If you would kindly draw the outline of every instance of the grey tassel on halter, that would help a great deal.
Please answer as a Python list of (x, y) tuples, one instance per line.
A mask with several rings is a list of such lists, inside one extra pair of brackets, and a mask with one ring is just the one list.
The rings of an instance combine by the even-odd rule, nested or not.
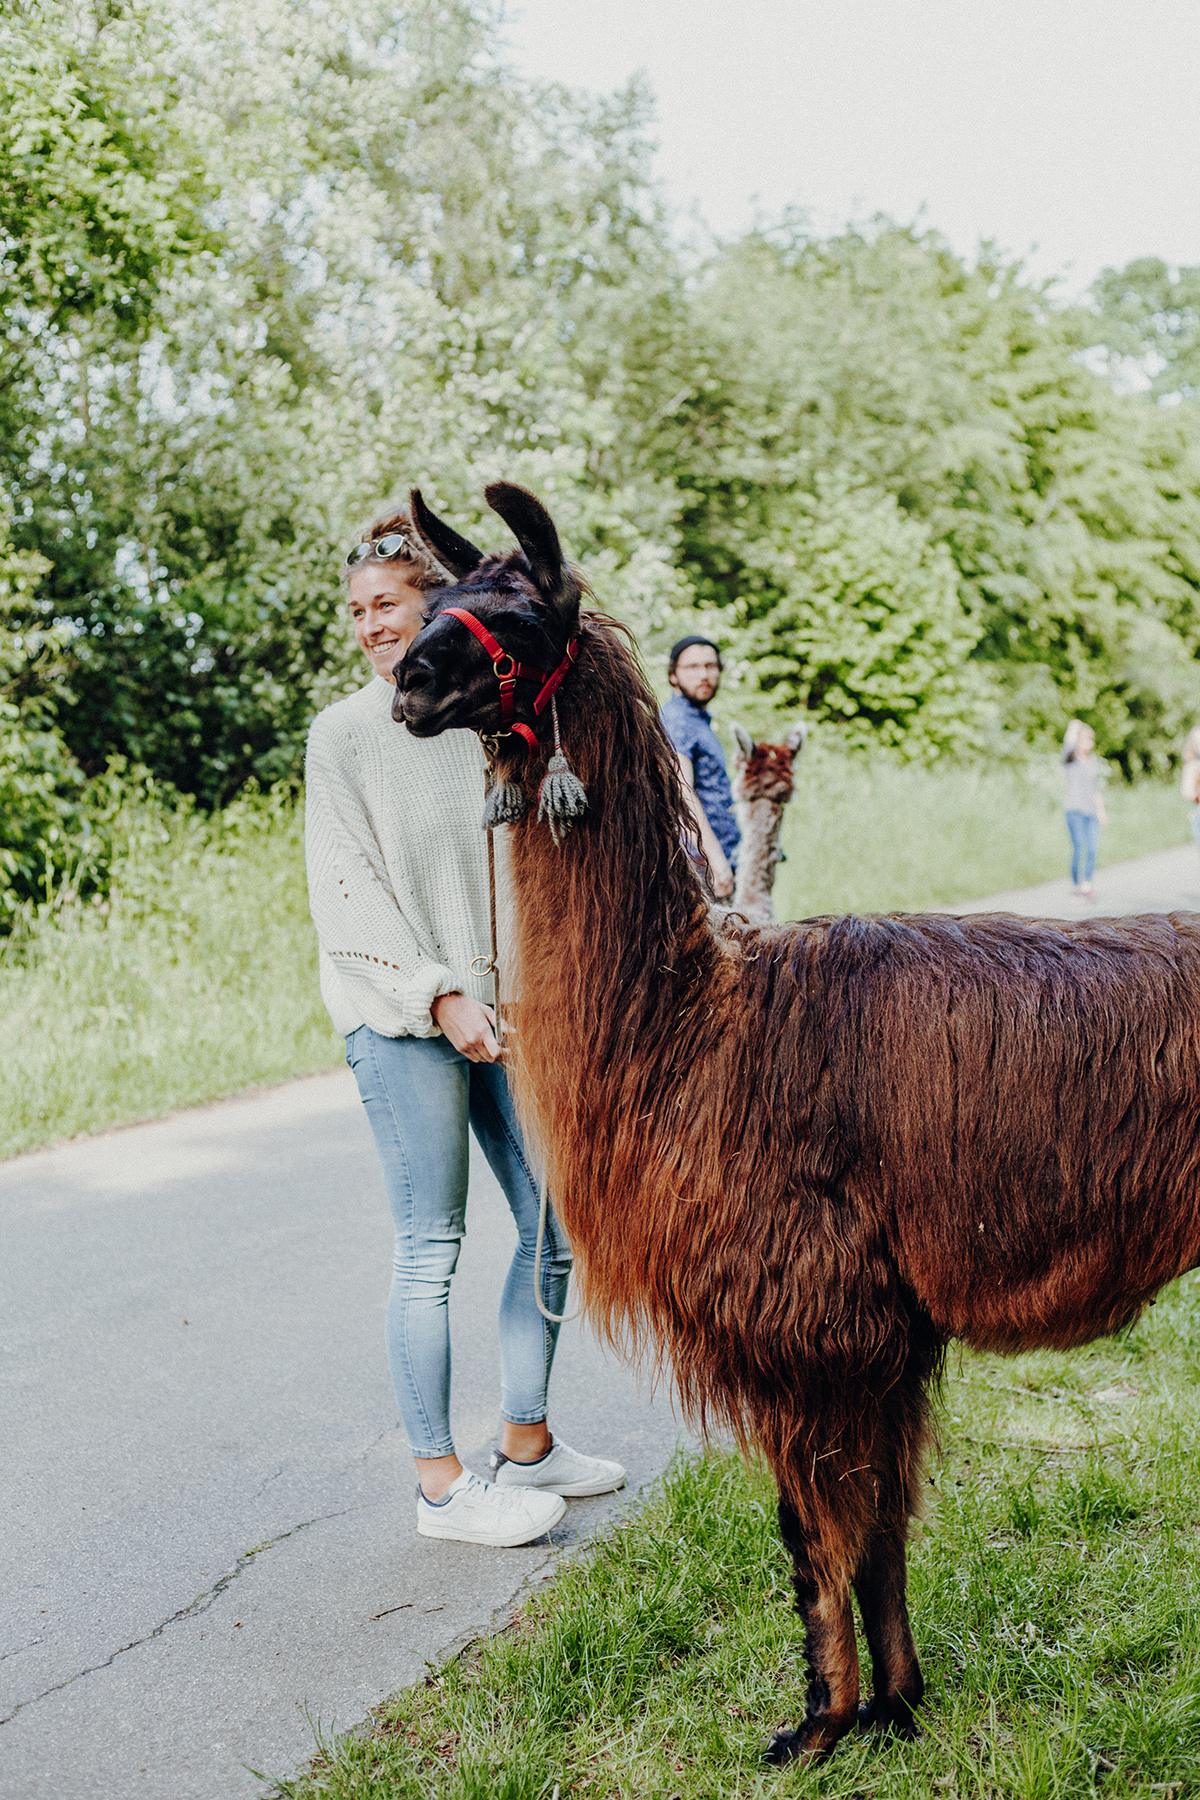
[(494, 781), (489, 770), (488, 783), (481, 823), (482, 829), (489, 830), (499, 825), (518, 823), (525, 815), (527, 804), (524, 788), (518, 783), (506, 781)]
[(551, 699), (555, 746), (538, 792), (538, 821), (547, 821), (556, 846), (559, 845), (588, 807), (585, 787), (570, 768), (561, 746), (556, 699)]

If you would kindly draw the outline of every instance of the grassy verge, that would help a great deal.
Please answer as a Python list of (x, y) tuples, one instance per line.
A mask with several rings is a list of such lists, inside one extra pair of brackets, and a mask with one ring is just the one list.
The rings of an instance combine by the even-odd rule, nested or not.
[[(319, 1000), (314, 935), (307, 910), (300, 810), (289, 803), (264, 799), (238, 802), (214, 819), (135, 808), (126, 822), (109, 906), (55, 905), (8, 943), (0, 957), (0, 1156), (330, 1067), (342, 1054)], [(995, 769), (875, 767), (814, 749), (806, 754), (796, 796), (784, 820), (787, 855), (775, 893), (782, 918), (846, 909), (914, 908), (979, 896), (1063, 872), (1066, 838), (1059, 801), (1060, 772), (1053, 765)], [(1173, 786), (1149, 784), (1126, 790), (1114, 781), (1108, 803), (1113, 823), (1102, 839), (1102, 860), (1119, 860), (1187, 839), (1187, 822)]]
[(725, 1455), (678, 1462), (656, 1497), (530, 1602), (514, 1624), (381, 1709), (370, 1734), (326, 1745), (310, 1773), (275, 1790), (299, 1800), (551, 1800), (552, 1794), (661, 1800), (764, 1795), (1041, 1800), (1200, 1792), (1200, 1274), (1181, 1280), (1133, 1332), (1069, 1356), (1038, 1354), (1010, 1360), (954, 1355), (944, 1390), (944, 1456), (931, 1468), (927, 1517), (912, 1546), (910, 1600), (928, 1683), (922, 1735), (914, 1744), (844, 1742), (823, 1768), (763, 1771), (756, 1758), (769, 1728), (802, 1712), (803, 1670), (769, 1479)]
[[(848, 910), (917, 910), (1041, 882), (1069, 873), (1069, 843), (1062, 810), (1062, 773), (1052, 758), (1023, 765), (902, 767), (833, 755), (814, 747), (802, 756), (796, 793), (784, 818), (783, 842), (788, 858), (779, 871), (775, 893), (781, 919)], [(1107, 805), (1111, 823), (1101, 838), (1100, 867), (1189, 840), (1186, 808), (1174, 783), (1143, 782), (1131, 788), (1116, 778), (1108, 782)]]
[(307, 909), (300, 810), (291, 804), (266, 800), (237, 803), (215, 819), (148, 811), (129, 820), (111, 901), (104, 907), (63, 905), (47, 911), (25, 936), (8, 941), (0, 971), (0, 1157), (72, 1134), (147, 1117), (334, 1065), (343, 1051), (321, 1004), (317, 984), (315, 939)]

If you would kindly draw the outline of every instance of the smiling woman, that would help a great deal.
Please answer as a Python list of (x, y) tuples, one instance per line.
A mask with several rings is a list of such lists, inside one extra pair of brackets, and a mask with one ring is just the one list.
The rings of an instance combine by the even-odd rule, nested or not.
[[(310, 731), (307, 762), (306, 843), (310, 904), (319, 935), (322, 996), (346, 1047), (374, 1135), (395, 1226), (394, 1271), (386, 1323), (387, 1352), (399, 1408), (418, 1471), (417, 1530), (425, 1536), (513, 1546), (540, 1536), (562, 1518), (565, 1496), (608, 1492), (625, 1480), (619, 1465), (578, 1454), (551, 1437), (546, 1421), (547, 1390), (558, 1326), (539, 1312), (533, 1279), (540, 1204), (475, 962), (489, 943), (487, 864), (479, 818), (483, 797), (483, 758), (476, 736), (464, 730), (421, 741), (392, 720), (393, 673), (421, 629), (430, 591), (448, 585), (448, 577), (414, 536), (407, 512), (393, 511), (375, 522), (345, 558), (348, 611), (356, 639), (374, 675), (364, 688), (320, 713)], [(500, 1306), (502, 1432), (493, 1483), (462, 1470), (450, 1433), (449, 1289), (465, 1227), (469, 1126), (507, 1196), (519, 1236)], [(541, 1301), (548, 1314), (563, 1312), (571, 1258), (565, 1235), (551, 1216), (541, 1274)]]
[(405, 529), (408, 523), (407, 513), (393, 513), (375, 521), (359, 543), (347, 555), (343, 571), (348, 590), (348, 607), (356, 640), (376, 674), (390, 681), (393, 669), (422, 627), (426, 592), (445, 584), (445, 575)]

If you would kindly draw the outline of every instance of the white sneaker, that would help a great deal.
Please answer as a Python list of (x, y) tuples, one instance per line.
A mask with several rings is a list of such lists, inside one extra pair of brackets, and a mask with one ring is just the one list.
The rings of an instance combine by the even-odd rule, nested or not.
[(566, 1510), (565, 1501), (550, 1493), (541, 1493), (524, 1488), (516, 1491), (503, 1490), (466, 1470), (451, 1485), (441, 1502), (430, 1503), (418, 1486), (417, 1527), (419, 1535), (501, 1547), (516, 1547), (541, 1537), (560, 1521)]
[(612, 1492), (623, 1486), (626, 1479), (626, 1470), (619, 1463), (578, 1453), (561, 1441), (555, 1441), (550, 1450), (536, 1463), (517, 1463), (495, 1451), (490, 1460), (496, 1487), (509, 1491), (514, 1489), (537, 1490), (569, 1497), (584, 1497)]

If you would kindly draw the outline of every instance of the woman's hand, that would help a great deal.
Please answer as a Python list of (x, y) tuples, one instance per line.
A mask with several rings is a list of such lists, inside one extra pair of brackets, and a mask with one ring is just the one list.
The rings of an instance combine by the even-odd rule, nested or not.
[(459, 991), (435, 997), (430, 1010), (435, 1023), (456, 1049), (472, 1062), (492, 1063), (500, 1058), (500, 1049), (494, 1034), (494, 1015), (491, 1008)]

